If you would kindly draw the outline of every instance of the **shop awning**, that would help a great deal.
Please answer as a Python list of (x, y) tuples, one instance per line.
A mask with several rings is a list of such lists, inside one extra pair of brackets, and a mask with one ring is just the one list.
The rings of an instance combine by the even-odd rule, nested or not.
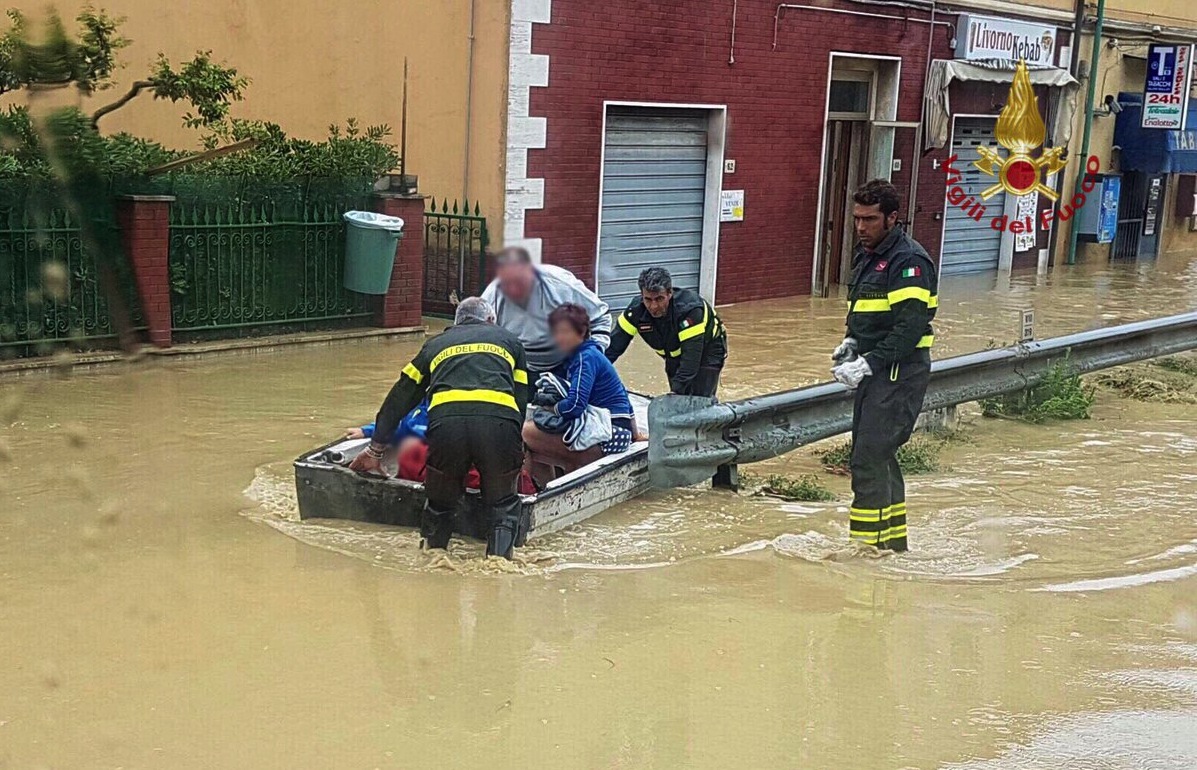
[(1120, 93), (1118, 100), (1123, 109), (1116, 117), (1114, 142), (1120, 149), (1120, 168), (1125, 171), (1135, 171), (1150, 174), (1197, 173), (1197, 100), (1190, 99), (1188, 109), (1188, 131), (1178, 131), (1141, 128), (1142, 93)]
[[(940, 149), (948, 142), (951, 120), (949, 86), (953, 80), (1012, 83), (1016, 63), (1004, 60), (974, 61), (936, 59), (931, 62), (925, 96), (925, 130), (924, 149)], [(1054, 67), (1035, 67), (1028, 65), (1031, 84), (1064, 88), (1050, 131), (1053, 146), (1066, 146), (1071, 136), (1073, 118), (1077, 104), (1078, 82), (1065, 70)]]

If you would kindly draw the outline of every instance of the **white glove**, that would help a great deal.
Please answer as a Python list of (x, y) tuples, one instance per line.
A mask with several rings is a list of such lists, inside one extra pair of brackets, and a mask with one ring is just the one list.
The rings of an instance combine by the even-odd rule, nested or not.
[(858, 357), (832, 368), (833, 375), (836, 380), (851, 390), (856, 389), (865, 377), (872, 375), (873, 373), (866, 359), (862, 357)]
[(851, 337), (845, 337), (838, 347), (833, 351), (832, 356), (833, 362), (840, 363), (851, 360), (856, 356), (859, 346), (858, 341)]

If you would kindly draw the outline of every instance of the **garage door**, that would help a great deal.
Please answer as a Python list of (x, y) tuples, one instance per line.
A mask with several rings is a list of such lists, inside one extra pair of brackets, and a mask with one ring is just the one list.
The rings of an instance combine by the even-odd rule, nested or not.
[(607, 113), (597, 279), (599, 295), (615, 309), (624, 307), (638, 293), (637, 278), (644, 267), (661, 266), (669, 270), (677, 287), (697, 289), (699, 285), (707, 158), (707, 117), (704, 111), (612, 108)]
[[(946, 275), (997, 270), (999, 262), (1002, 232), (989, 227), (989, 220), (1003, 213), (1006, 193), (1002, 191), (984, 202), (986, 213), (983, 223), (971, 218), (958, 206), (945, 204), (945, 225), (941, 264), (941, 273)], [(976, 148), (984, 145), (1001, 151), (994, 134), (996, 120), (991, 118), (957, 118), (952, 143), (952, 152), (959, 157), (954, 166), (963, 176), (958, 184), (970, 195), (980, 200), (980, 192), (997, 182), (995, 177), (984, 174), (973, 163), (979, 156)]]

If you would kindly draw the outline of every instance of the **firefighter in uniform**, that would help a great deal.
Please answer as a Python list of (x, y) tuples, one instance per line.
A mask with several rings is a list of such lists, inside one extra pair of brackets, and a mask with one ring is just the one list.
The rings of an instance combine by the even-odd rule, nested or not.
[(897, 224), (899, 201), (896, 188), (881, 179), (866, 184), (854, 194), (854, 220), (859, 243), (854, 259), (850, 286), (846, 337), (833, 354), (835, 379), (855, 391), (851, 465), (853, 500), (850, 512), (850, 535), (853, 540), (893, 551), (907, 551), (905, 483), (896, 458), (897, 450), (909, 440), (922, 407), (929, 380), (933, 336), (931, 326), (938, 304), (936, 270), (926, 251)]
[(662, 267), (647, 268), (640, 274), (638, 283), (641, 294), (620, 315), (611, 337), (611, 343), (605, 353), (612, 364), (625, 352), (632, 339), (639, 334), (663, 360), (673, 394), (715, 397), (720, 375), (727, 355), (726, 330), (714, 309), (695, 291), (674, 288), (669, 272)]
[[(479, 471), (482, 501), (492, 508), (491, 531), (487, 540), (487, 554), (510, 558), (519, 535), (521, 505), (517, 492), (517, 480), (524, 461), (522, 430), (527, 404), (528, 376), (524, 349), (516, 336), (495, 324), (495, 311), (484, 300), (474, 297), (463, 300), (457, 307), (455, 325), (426, 342), (391, 389), (377, 415), (374, 436), (384, 440), (393, 433), (400, 420), (427, 396), (429, 401), (428, 449), (425, 488), (427, 501), (420, 529), (427, 548), (446, 548), (452, 532), (454, 510), (465, 489), (465, 478), (472, 465)], [(385, 444), (374, 441), (350, 463), (350, 470), (379, 473)]]

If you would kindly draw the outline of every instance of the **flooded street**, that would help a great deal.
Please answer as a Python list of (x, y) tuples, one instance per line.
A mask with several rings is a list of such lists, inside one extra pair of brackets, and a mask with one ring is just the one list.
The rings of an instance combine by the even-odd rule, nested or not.
[[(154, 360), (68, 376), (0, 380), (0, 768), (683, 768), (775, 767), (986, 770), (1189, 770), (1197, 760), (1197, 405), (1132, 402), (1101, 390), (1092, 420), (1034, 426), (964, 413), (965, 439), (948, 444), (940, 472), (909, 478), (911, 554), (883, 559), (846, 558), (848, 480), (823, 474), (837, 501), (800, 504), (701, 489), (656, 491), (569, 530), (531, 542), (510, 574), (481, 559), (481, 545), (455, 544), (450, 563), (429, 563), (412, 533), (341, 522), (299, 522), (290, 460), (367, 419), (419, 342), (380, 341), (189, 361)], [(1197, 309), (1197, 257), (1152, 263), (1076, 266), (1052, 274), (943, 280), (935, 354), (944, 357), (1016, 340), (1020, 309), (1033, 306), (1040, 337)], [(842, 335), (843, 301), (805, 297), (724, 308), (732, 352), (721, 395), (729, 400), (828, 379), (829, 353)], [(665, 381), (656, 357), (638, 342), (619, 365), (631, 389), (659, 393)], [(816, 452), (811, 447), (746, 470), (756, 473), (820, 473)]]

